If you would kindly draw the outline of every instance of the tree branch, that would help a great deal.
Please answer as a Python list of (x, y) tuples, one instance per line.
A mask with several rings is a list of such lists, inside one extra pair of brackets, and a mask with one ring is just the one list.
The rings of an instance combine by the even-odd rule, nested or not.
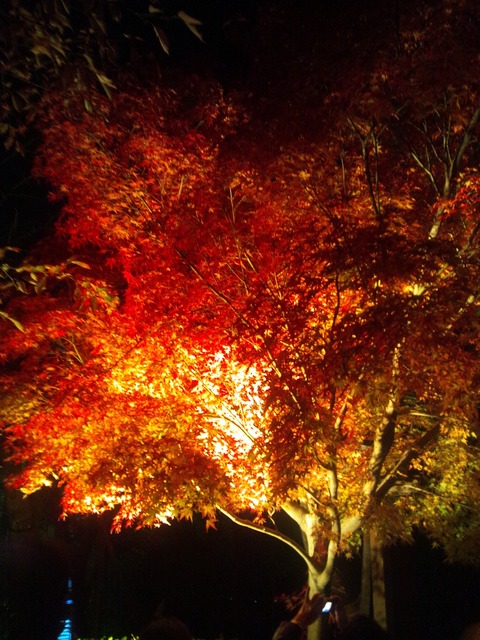
[(426, 450), (430, 443), (438, 437), (440, 430), (440, 424), (438, 421), (416, 441), (412, 447), (403, 453), (400, 459), (394, 467), (384, 478), (378, 486), (375, 494), (376, 498), (380, 500), (384, 498), (397, 481), (397, 474), (400, 472), (406, 472), (412, 461), (420, 456)]
[(245, 518), (242, 518), (217, 505), (217, 510), (236, 524), (241, 526), (274, 538), (291, 547), (302, 559), (306, 564), (310, 572), (315, 575), (319, 572), (318, 568), (302, 547), (288, 536), (277, 530), (254, 523)]
[(236, 309), (231, 300), (209, 281), (192, 261), (188, 257), (185, 253), (176, 247), (173, 248), (175, 252), (212, 293), (230, 309), (239, 321), (251, 330), (253, 334), (261, 340), (271, 363), (277, 376), (284, 383), (285, 387), (298, 410), (303, 414), (302, 405), (291, 386), (285, 378), (275, 357), (271, 350), (263, 333), (242, 313)]
[(455, 176), (465, 152), (471, 141), (473, 131), (479, 120), (480, 116), (480, 106), (474, 112), (470, 121), (466, 129), (461, 143), (453, 160), (452, 167), (452, 177), (456, 177)]
[(387, 405), (383, 419), (376, 431), (374, 441), (373, 448), (369, 464), (370, 478), (366, 483), (364, 489), (364, 494), (373, 498), (380, 479), (381, 470), (384, 462), (392, 446), (394, 441), (397, 412), (392, 398), (390, 398)]

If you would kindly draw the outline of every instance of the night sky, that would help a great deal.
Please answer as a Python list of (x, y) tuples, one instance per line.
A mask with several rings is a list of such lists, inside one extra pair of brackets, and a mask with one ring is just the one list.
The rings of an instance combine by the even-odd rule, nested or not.
[[(73, 578), (76, 630), (83, 637), (119, 636), (138, 631), (158, 610), (182, 617), (197, 638), (253, 640), (269, 639), (279, 621), (288, 615), (281, 595), (299, 593), (305, 582), (305, 570), (300, 559), (284, 545), (220, 519), (217, 530), (206, 532), (202, 520), (176, 523), (158, 530), (127, 531), (111, 536), (108, 518), (74, 518), (58, 523), (54, 495), (35, 532), (18, 533), (11, 530), (7, 507), (3, 506), (0, 566), (1, 581), (0, 640), (54, 640), (59, 627), (68, 576)], [(197, 41), (180, 24), (171, 28), (171, 57), (163, 64), (189, 72), (205, 70), (217, 77), (229, 91), (241, 87), (258, 94), (258, 104), (267, 118), (275, 104), (284, 122), (292, 119), (292, 135), (303, 112), (302, 90), (317, 73), (315, 54), (328, 49), (328, 41), (336, 42), (338, 57), (365, 38), (365, 27), (380, 14), (393, 26), (401, 0), (352, 2), (345, 0), (260, 2), (260, 1), (182, 3), (186, 11), (204, 20), (205, 45)], [(402, 545), (386, 551), (387, 591), (393, 640), (446, 640), (456, 637), (468, 621), (480, 620), (480, 573), (474, 569), (445, 565), (442, 554), (420, 536), (415, 547)], [(27, 251), (51, 226), (56, 214), (46, 200), (46, 188), (33, 184), (28, 175), (31, 156), (22, 159), (3, 153), (1, 180), (0, 244), (18, 245)], [(338, 573), (346, 587), (346, 600), (355, 599), (359, 585), (359, 560), (340, 560)]]

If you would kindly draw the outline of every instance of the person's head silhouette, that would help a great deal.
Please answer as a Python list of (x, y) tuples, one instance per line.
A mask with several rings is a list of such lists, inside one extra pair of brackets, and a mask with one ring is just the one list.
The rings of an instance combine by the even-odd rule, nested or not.
[(139, 640), (194, 640), (190, 632), (183, 622), (172, 616), (157, 619), (152, 622), (140, 633)]

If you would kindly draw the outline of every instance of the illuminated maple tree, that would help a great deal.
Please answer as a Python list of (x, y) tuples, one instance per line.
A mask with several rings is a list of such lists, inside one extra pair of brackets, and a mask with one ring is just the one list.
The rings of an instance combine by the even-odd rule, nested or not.
[[(7, 300), (1, 346), (6, 394), (4, 414), (12, 460), (20, 465), (13, 482), (28, 493), (54, 481), (64, 487), (64, 513), (116, 512), (115, 525), (155, 525), (201, 512), (212, 526), (218, 509), (236, 522), (284, 540), (306, 560), (311, 584), (322, 591), (330, 584), (336, 556), (358, 547), (362, 531), (374, 529), (382, 542), (408, 538), (419, 525), (453, 557), (473, 562), (479, 539), (480, 460), (478, 447), (479, 179), (474, 160), (480, 95), (450, 86), (434, 101), (410, 108), (400, 73), (382, 76), (383, 90), (378, 89), (379, 68), (373, 73), (355, 110), (341, 93), (330, 91), (324, 113), (335, 113), (330, 129), (320, 137), (267, 147), (270, 131), (260, 132), (253, 113), (234, 95), (227, 98), (216, 84), (194, 79), (169, 90), (128, 84), (110, 101), (97, 95), (89, 114), (76, 94), (49, 97), (39, 174), (48, 180), (63, 207), (55, 241), (38, 249), (38, 263), (56, 247), (59, 257), (54, 265), (5, 270)], [(301, 528), (303, 546), (273, 527), (274, 513), (282, 508)], [(402, 55), (410, 56), (408, 38)]]

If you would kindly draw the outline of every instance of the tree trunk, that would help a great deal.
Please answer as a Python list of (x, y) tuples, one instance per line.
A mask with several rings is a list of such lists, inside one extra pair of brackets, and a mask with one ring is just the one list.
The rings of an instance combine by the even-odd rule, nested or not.
[(384, 571), (383, 552), (377, 538), (374, 530), (370, 529), (364, 533), (363, 538), (362, 569), (361, 584), (360, 607), (360, 612), (364, 615), (370, 616), (372, 613), (375, 620), (383, 629), (387, 630), (387, 618), (385, 588)]
[[(321, 568), (314, 559), (317, 537), (316, 527), (317, 519), (314, 513), (310, 513), (304, 504), (290, 502), (283, 505), (284, 512), (298, 525), (302, 540), (302, 545), (275, 529), (268, 528), (240, 517), (217, 505), (217, 509), (236, 524), (259, 532), (272, 537), (285, 543), (298, 553), (305, 563), (308, 571), (308, 584), (311, 595), (318, 592), (324, 593), (332, 578), (337, 547), (337, 543), (332, 541), (328, 544), (325, 562)], [(321, 640), (323, 628), (326, 624), (326, 620), (321, 619), (309, 627), (307, 635), (308, 640)]]
[(370, 538), (371, 560), (372, 584), (372, 601), (374, 618), (383, 629), (387, 630), (387, 616), (385, 588), (384, 565), (383, 551), (379, 543), (374, 530), (369, 531)]
[(362, 560), (361, 579), (360, 602), (360, 613), (369, 617), (371, 613), (372, 587), (372, 562), (370, 538), (369, 532), (368, 531), (363, 534)]
[[(323, 621), (319, 619), (309, 627), (307, 633), (307, 640), (322, 640), (322, 626), (321, 622)], [(318, 576), (312, 575), (312, 571), (309, 569), (308, 580), (308, 585), (310, 589), (310, 594), (315, 593), (318, 589), (317, 585), (318, 583)]]

